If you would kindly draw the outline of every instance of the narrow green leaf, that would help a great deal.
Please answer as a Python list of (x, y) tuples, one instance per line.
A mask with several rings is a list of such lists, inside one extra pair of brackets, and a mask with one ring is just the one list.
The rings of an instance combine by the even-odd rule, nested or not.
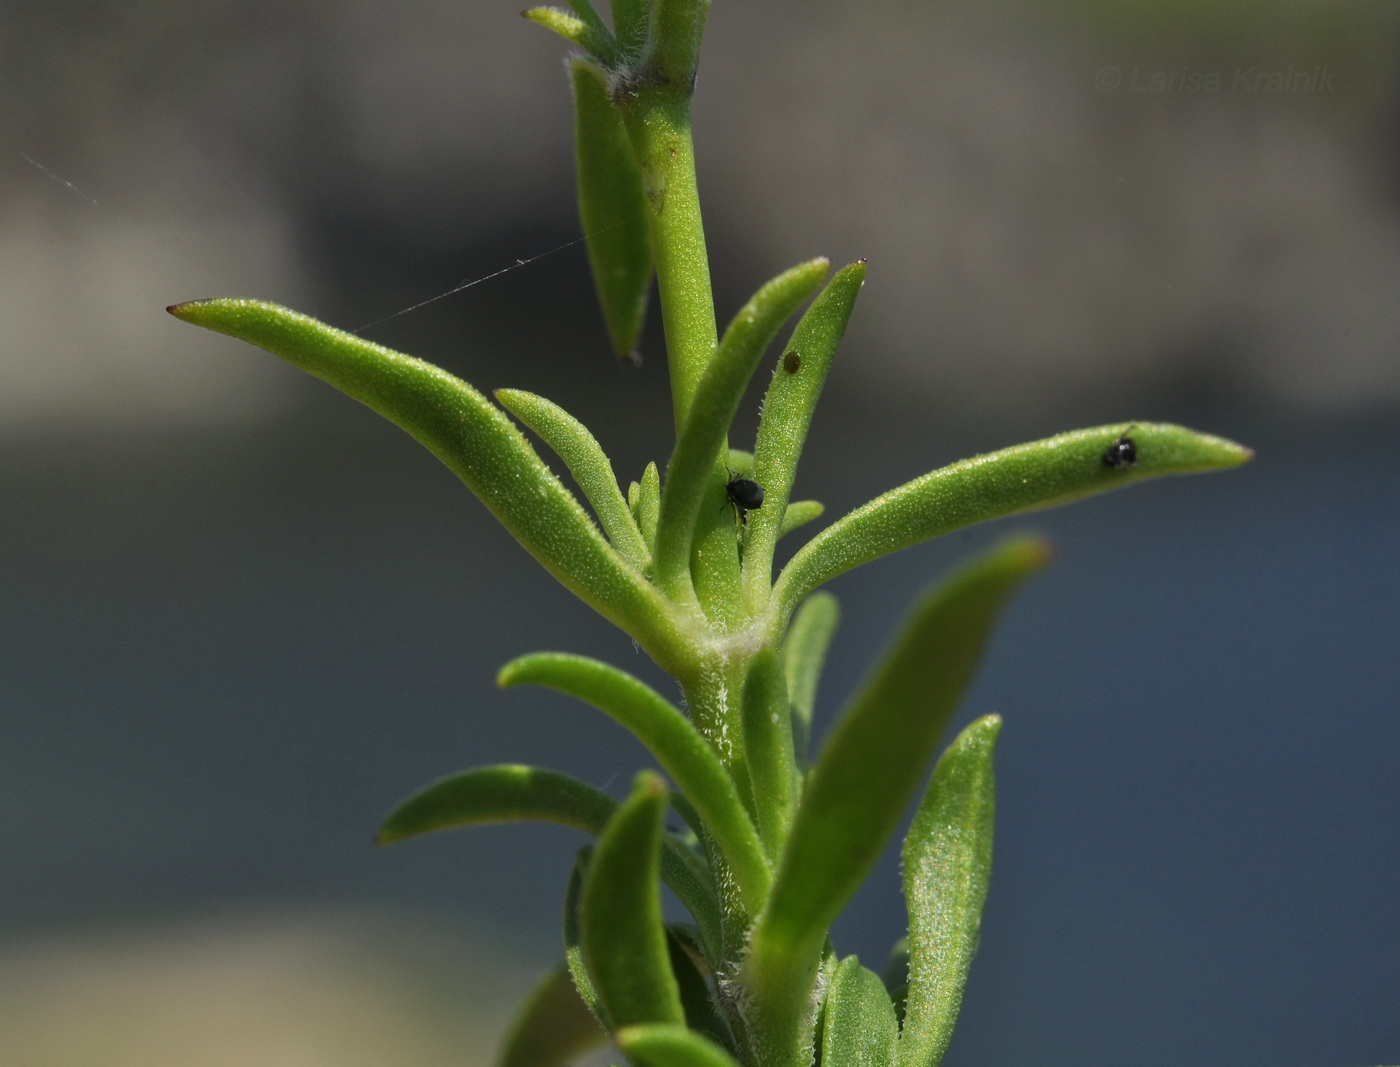
[(250, 300), (218, 299), (179, 304), (168, 310), (179, 319), (248, 341), (324, 380), (393, 421), (432, 451), (477, 495), (517, 540), (569, 589), (640, 642), (665, 669), (678, 668), (683, 647), (672, 612), (657, 590), (609, 545), (582, 506), (547, 467), (508, 417), (474, 388), (437, 367), (364, 340), (277, 305)]
[(994, 812), (993, 754), (1002, 723), (997, 715), (988, 715), (967, 726), (940, 759), (905, 840), (903, 855), (904, 890), (909, 912), (909, 977), (905, 1021), (898, 1052), (899, 1067), (938, 1067), (952, 1035), (979, 936), (981, 918), (991, 871)]
[(616, 37), (620, 48), (626, 55), (634, 58), (639, 56), (648, 35), (648, 23), (650, 0), (611, 0), (612, 21)]
[[(972, 524), (1020, 512), (1061, 504), (1090, 494), (1123, 487), (1146, 478), (1234, 467), (1248, 460), (1253, 452), (1235, 443), (1170, 424), (1135, 423), (1080, 430), (961, 461), (914, 480), (871, 501), (824, 529), (798, 551), (779, 576), (774, 591), (781, 619), (810, 592), (843, 572), (886, 554)], [(1130, 430), (1138, 454), (1132, 469), (1115, 469), (1104, 461), (1109, 446)]]
[(794, 750), (801, 764), (805, 766), (810, 742), (812, 718), (818, 686), (828, 649), (840, 619), (839, 603), (831, 594), (820, 592), (811, 596), (797, 611), (783, 645), (784, 673), (789, 683), (789, 698), (792, 710)]
[(745, 389), (767, 345), (781, 325), (814, 290), (829, 269), (828, 260), (816, 259), (793, 268), (764, 285), (726, 328), (715, 355), (700, 380), (668, 467), (662, 491), (655, 558), (658, 583), (677, 600), (694, 599), (690, 573), (691, 548), (702, 506), (713, 481), (724, 476), (718, 464), (729, 428)]
[(658, 774), (644, 771), (637, 776), (632, 794), (609, 821), (597, 843), (584, 880), (580, 914), (582, 947), (588, 968), (607, 1015), (614, 1027), (653, 1022), (684, 1023), (684, 1014), (669, 957), (659, 889), (659, 854), (668, 791)]
[(617, 42), (612, 32), (589, 0), (569, 0), (569, 5), (576, 16), (588, 26), (590, 30), (606, 43), (606, 52), (594, 51), (593, 54), (608, 67), (614, 66), (618, 61)]
[(610, 34), (599, 33), (597, 27), (574, 15), (556, 8), (546, 7), (534, 7), (523, 12), (524, 17), (552, 31), (586, 50), (603, 62), (610, 62), (617, 52)]
[(585, 657), (561, 653), (539, 653), (519, 658), (503, 667), (498, 677), (499, 686), (542, 685), (576, 697), (598, 708), (635, 734), (650, 751), (696, 809), (729, 864), (746, 907), (754, 914), (763, 904), (771, 880), (762, 844), (717, 754), (680, 711), (644, 683), (607, 664)]
[(788, 503), (778, 533), (779, 538), (798, 528), (820, 517), (825, 511), (824, 505), (814, 500), (805, 500)]
[(687, 1026), (692, 1030), (706, 1035), (732, 1053), (734, 1049), (733, 1038), (727, 1025), (715, 1005), (707, 976), (709, 965), (702, 947), (694, 944), (683, 927), (672, 924), (667, 927), (668, 947), (672, 969), (676, 977)]
[(648, 548), (654, 554), (660, 505), (661, 485), (659, 471), (655, 462), (650, 462), (645, 470), (640, 487), (637, 509), (638, 524)]
[(526, 765), (497, 765), (473, 768), (435, 781), (396, 807), (383, 824), (375, 841), (380, 844), (389, 844), (434, 831), (499, 822), (533, 820), (553, 822), (596, 835), (617, 807), (616, 802), (601, 792), (569, 775)]
[(745, 551), (745, 592), (751, 605), (761, 604), (769, 595), (774, 547), (784, 530), (787, 507), (813, 413), (866, 275), (866, 262), (858, 261), (839, 270), (801, 319), (776, 368), (764, 400), (755, 449), (754, 478), (766, 490), (765, 508), (750, 518)]
[(535, 987), (520, 1007), (505, 1037), (497, 1059), (497, 1067), (566, 1067), (578, 1057), (606, 1041), (607, 1035), (578, 994), (566, 964), (561, 964), (545, 976)]
[[(617, 808), (615, 800), (569, 775), (529, 766), (499, 765), (471, 769), (434, 782), (397, 807), (385, 821), (376, 839), (379, 844), (389, 844), (430, 832), (508, 821), (534, 820), (551, 822), (597, 835)], [(721, 917), (715, 889), (704, 865), (679, 838), (667, 833), (663, 846), (661, 865), (662, 877), (700, 925), (708, 944), (717, 948), (721, 943)]]
[(909, 983), (908, 977), (910, 952), (908, 938), (905, 937), (896, 942), (892, 949), (882, 978), (894, 1006), (901, 1028), (905, 1017)]
[(824, 1009), (821, 1062), (824, 1067), (889, 1067), (893, 1064), (899, 1031), (894, 1007), (881, 979), (870, 970), (861, 966), (856, 956), (849, 956), (842, 960), (827, 992)]
[(622, 360), (633, 362), (644, 322), (653, 269), (645, 196), (632, 148), (621, 118), (609, 99), (606, 74), (587, 60), (575, 59), (569, 64), (574, 88), (579, 212), (597, 293), (614, 351)]
[[(633, 517), (634, 521), (638, 520), (638, 508), (640, 489), (640, 483), (634, 481), (629, 483), (627, 494), (628, 505)], [(639, 520), (638, 525), (640, 530)]]
[(565, 897), (563, 921), (563, 932), (566, 965), (580, 999), (602, 1027), (610, 1031), (611, 1026), (586, 960), (582, 943), (582, 923), (581, 916), (583, 889), (592, 858), (593, 846), (589, 845), (579, 850), (570, 875)]
[(766, 911), (757, 919), (744, 972), (752, 997), (749, 1010), (785, 1044), (798, 1040), (801, 1016), (827, 929), (868, 874), (930, 762), (936, 742), (971, 677), (1001, 605), (1017, 585), (1047, 562), (1048, 549), (1041, 541), (1018, 538), (983, 556), (937, 587), (916, 606), (895, 643), (844, 711), (809, 775)]
[(737, 1063), (726, 1051), (713, 1041), (682, 1026), (657, 1024), (627, 1027), (618, 1031), (614, 1036), (617, 1044), (628, 1057), (648, 1067), (738, 1067)]
[(600, 524), (616, 549), (639, 571), (644, 571), (650, 559), (650, 552), (645, 543), (619, 488), (611, 463), (596, 439), (582, 423), (551, 401), (528, 392), (511, 389), (497, 389), (494, 394), (498, 402), (546, 442), (564, 463), (597, 515)]
[(794, 763), (791, 713), (782, 664), (774, 649), (764, 648), (753, 660), (742, 696), (742, 721), (745, 750), (760, 831), (769, 856), (777, 858), (787, 837), (797, 799), (797, 777)]

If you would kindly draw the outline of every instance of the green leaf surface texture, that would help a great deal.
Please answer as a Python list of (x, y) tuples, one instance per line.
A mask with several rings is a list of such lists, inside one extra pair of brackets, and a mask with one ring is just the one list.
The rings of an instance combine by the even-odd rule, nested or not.
[(790, 626), (782, 649), (784, 672), (788, 682), (793, 725), (794, 748), (799, 760), (805, 766), (811, 733), (811, 722), (821, 675), (829, 647), (839, 623), (840, 611), (836, 598), (829, 593), (819, 592), (809, 597), (797, 611)]
[(1041, 541), (1020, 538), (989, 552), (935, 587), (916, 606), (893, 645), (844, 710), (811, 770), (766, 911), (757, 920), (744, 973), (763, 1023), (784, 1047), (800, 1039), (806, 994), (812, 987), (821, 946), (831, 923), (869, 873), (931, 761), (936, 743), (973, 673), (1002, 604), (1015, 587), (1046, 563), (1049, 551)]
[(821, 1062), (824, 1067), (892, 1067), (899, 1033), (894, 1007), (879, 976), (861, 965), (856, 957), (850, 956), (841, 961), (828, 989), (823, 1010)]
[(470, 769), (435, 781), (399, 805), (386, 819), (375, 840), (384, 845), (434, 831), (499, 822), (529, 820), (549, 821), (596, 835), (616, 809), (616, 802), (600, 791), (566, 774), (525, 765), (496, 765)]
[(814, 500), (803, 500), (790, 503), (785, 510), (778, 534), (779, 538), (808, 523), (820, 518), (825, 511), (824, 505)]
[[(1243, 463), (1253, 454), (1239, 444), (1174, 425), (1143, 422), (1080, 430), (964, 460), (924, 475), (873, 500), (824, 529), (798, 551), (779, 576), (774, 593), (784, 616), (812, 590), (849, 569), (938, 535), (995, 518), (1059, 504), (1154, 477), (1227, 468)], [(1129, 431), (1138, 451), (1136, 467), (1116, 470), (1103, 461), (1108, 447)]]
[(570, 590), (640, 642), (664, 668), (675, 662), (679, 638), (670, 610), (655, 588), (611, 547), (581, 505), (548, 468), (509, 418), (477, 390), (444, 370), (331, 327), (286, 308), (253, 300), (217, 299), (177, 305), (168, 310), (178, 318), (250, 342), (324, 380), (394, 422), (434, 453), (477, 495), (515, 538)]
[[(538, 820), (554, 823), (598, 835), (618, 806), (611, 797), (563, 773), (522, 765), (497, 765), (470, 769), (435, 781), (411, 797), (389, 814), (376, 839), (379, 844), (390, 844), (426, 833), (508, 821)], [(708, 943), (717, 948), (721, 942), (721, 920), (713, 883), (703, 863), (677, 836), (666, 834), (662, 845), (661, 876), (700, 924)]]
[(640, 572), (644, 572), (650, 560), (650, 552), (622, 494), (610, 461), (595, 437), (584, 425), (559, 406), (544, 398), (521, 390), (499, 389), (494, 394), (498, 402), (547, 443), (564, 463), (596, 514), (600, 524), (615, 548)]
[(738, 1067), (736, 1061), (717, 1043), (682, 1026), (668, 1025), (648, 1025), (624, 1028), (615, 1035), (618, 1046), (633, 1060), (649, 1067)]
[(981, 917), (990, 879), (995, 804), (993, 758), (1002, 721), (991, 714), (966, 727), (941, 757), (907, 835), (903, 851), (903, 881), (909, 916), (909, 973), (904, 1025), (898, 1048), (898, 1067), (938, 1067), (949, 1044), (979, 937)]
[(612, 717), (642, 741), (696, 809), (728, 861), (747, 907), (755, 909), (763, 904), (770, 879), (762, 844), (718, 755), (680, 711), (640, 680), (595, 659), (564, 653), (538, 653), (519, 658), (503, 667), (497, 682), (504, 687), (526, 684), (547, 686), (587, 702)]
[(797, 800), (798, 782), (794, 758), (791, 711), (781, 660), (773, 649), (765, 648), (754, 658), (742, 695), (742, 724), (747, 763), (760, 832), (769, 855), (776, 858), (786, 840)]
[(768, 597), (774, 548), (782, 532), (799, 460), (819, 397), (867, 273), (863, 260), (840, 269), (803, 316), (778, 361), (765, 396), (755, 447), (754, 478), (766, 490), (765, 509), (750, 517), (745, 550), (745, 584), (750, 603), (757, 605)]
[(743, 393), (766, 347), (780, 327), (821, 282), (830, 264), (823, 258), (793, 268), (764, 285), (731, 322), (698, 385), (669, 464), (662, 490), (655, 559), (658, 583), (680, 602), (692, 598), (690, 559), (697, 522)]
[(623, 360), (633, 361), (643, 326), (653, 271), (645, 196), (633, 151), (623, 121), (608, 96), (606, 73), (584, 59), (574, 59), (570, 65), (575, 103), (578, 206), (595, 287), (614, 352)]
[(578, 994), (566, 964), (561, 964), (543, 978), (523, 1002), (506, 1034), (496, 1061), (497, 1067), (564, 1067), (607, 1040), (607, 1035)]
[(685, 1024), (676, 980), (671, 968), (661, 905), (659, 882), (660, 845), (668, 790), (658, 775), (645, 771), (638, 775), (631, 797), (623, 803), (601, 833), (584, 879), (580, 913), (583, 954), (601, 1002), (614, 1027), (660, 1022)]
[(524, 11), (524, 17), (550, 30), (599, 57), (609, 57), (616, 53), (610, 34), (602, 32), (585, 20), (556, 8), (546, 7), (536, 7)]

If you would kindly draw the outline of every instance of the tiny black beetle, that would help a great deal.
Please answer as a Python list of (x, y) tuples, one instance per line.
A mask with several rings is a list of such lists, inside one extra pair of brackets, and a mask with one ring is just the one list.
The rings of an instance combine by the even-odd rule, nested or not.
[(764, 500), (764, 489), (753, 480), (736, 475), (731, 477), (725, 486), (728, 500), (735, 508), (741, 523), (746, 523), (746, 511), (760, 509)]
[(1125, 433), (1112, 442), (1102, 456), (1102, 461), (1104, 465), (1117, 470), (1125, 470), (1136, 466), (1138, 462), (1137, 449), (1135, 442)]

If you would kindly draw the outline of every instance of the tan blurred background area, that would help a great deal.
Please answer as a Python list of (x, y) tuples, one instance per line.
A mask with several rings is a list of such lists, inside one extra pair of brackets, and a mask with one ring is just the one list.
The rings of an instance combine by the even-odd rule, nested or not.
[[(502, 828), (375, 851), (377, 818), (423, 782), (468, 764), (518, 760), (560, 767), (616, 794), (646, 755), (583, 708), (491, 686), (500, 662), (536, 647), (586, 652), (646, 673), (628, 643), (569, 600), (411, 441), (270, 357), (173, 321), (164, 306), (208, 295), (265, 297), (355, 329), (440, 364), (480, 386), (542, 391), (590, 424), (627, 481), (671, 446), (661, 331), (649, 323), (641, 371), (616, 365), (593, 303), (573, 205), (566, 47), (502, 0), (6, 0), (0, 10), (0, 727), (0, 1066), (172, 1067), (486, 1064), (513, 998), (557, 955), (557, 909), (577, 839), (558, 829)], [(1400, 607), (1400, 5), (1378, 0), (864, 0), (715, 0), (695, 103), (701, 188), (721, 316), (777, 271), (811, 255), (869, 259), (870, 275), (819, 416), (798, 490), (842, 512), (941, 462), (1079, 425), (1149, 417), (1187, 422), (1258, 445), (1257, 464), (1228, 478), (1154, 486), (1045, 518), (1062, 560), (1011, 619), (967, 710), (1005, 712), (996, 880), (982, 953), (949, 1063), (1358, 1065), (1400, 1058), (1400, 809), (1395, 788)], [(982, 530), (913, 551), (836, 586), (847, 611), (819, 716), (853, 687), (913, 589), (990, 536)], [(838, 934), (873, 967), (903, 924), (891, 855)], [(402, 316), (395, 313), (528, 258), (529, 264)]]

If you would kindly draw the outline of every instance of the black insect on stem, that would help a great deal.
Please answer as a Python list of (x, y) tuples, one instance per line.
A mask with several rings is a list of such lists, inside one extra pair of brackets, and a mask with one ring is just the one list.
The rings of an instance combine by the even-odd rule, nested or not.
[(1115, 470), (1125, 470), (1135, 467), (1138, 462), (1137, 446), (1126, 430), (1122, 435), (1112, 442), (1102, 456), (1103, 464)]
[(746, 524), (746, 511), (760, 509), (764, 500), (764, 490), (757, 482), (732, 473), (726, 485), (726, 492), (728, 503), (733, 506), (741, 524)]

